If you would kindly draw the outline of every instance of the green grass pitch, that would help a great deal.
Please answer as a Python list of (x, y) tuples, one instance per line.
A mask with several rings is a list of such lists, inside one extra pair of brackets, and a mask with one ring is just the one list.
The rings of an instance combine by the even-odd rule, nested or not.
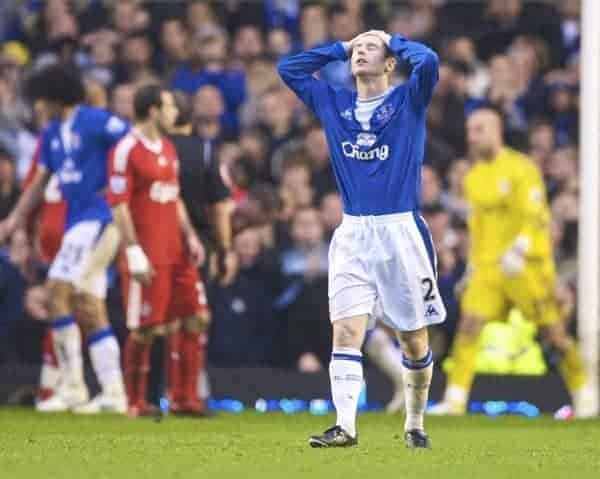
[(304, 414), (295, 415), (246, 413), (239, 415), (225, 414), (206, 420), (167, 418), (159, 423), (146, 419), (135, 420), (117, 417), (76, 417), (69, 415), (40, 415), (24, 409), (5, 409), (0, 411), (0, 479), (101, 479), (138, 478), (142, 479), (193, 478), (329, 478), (468, 479), (526, 478), (563, 479), (600, 478), (600, 421), (557, 422), (549, 418), (532, 419), (505, 417), (428, 418), (427, 422), (434, 448), (430, 451), (407, 451), (401, 439), (402, 418), (370, 413), (359, 416), (359, 446), (353, 449), (333, 450), (309, 449), (306, 440), (309, 434), (321, 431), (332, 423), (333, 417), (321, 417)]

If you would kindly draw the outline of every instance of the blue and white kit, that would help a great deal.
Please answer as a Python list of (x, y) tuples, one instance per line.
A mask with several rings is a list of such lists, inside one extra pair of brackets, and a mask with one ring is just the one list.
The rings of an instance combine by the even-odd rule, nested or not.
[(79, 289), (101, 298), (105, 297), (107, 287), (106, 270), (118, 248), (118, 234), (112, 222), (111, 210), (105, 197), (108, 152), (128, 130), (128, 125), (124, 121), (104, 110), (86, 106), (77, 106), (66, 121), (53, 121), (42, 134), (41, 165), (51, 172), (56, 174), (61, 192), (67, 204), (66, 232), (62, 240), (60, 249), (49, 270), (48, 278), (70, 282)]
[(436, 53), (423, 45), (393, 34), (389, 48), (400, 60), (410, 63), (412, 71), (407, 82), (388, 91), (383, 98), (378, 98), (370, 119), (364, 119), (365, 106), (358, 101), (356, 92), (345, 89), (335, 90), (324, 81), (315, 78), (314, 74), (329, 62), (349, 59), (342, 42), (338, 42), (291, 56), (281, 61), (278, 68), (283, 80), (321, 121), (326, 135), (337, 183), (344, 206), (344, 220), (332, 239), (329, 256), (329, 283), (330, 315), (332, 321), (364, 314), (380, 320), (397, 330), (410, 331), (444, 321), (446, 313), (437, 285), (435, 252), (427, 226), (419, 214), (420, 183), (426, 131), (426, 110), (438, 77), (438, 59)]

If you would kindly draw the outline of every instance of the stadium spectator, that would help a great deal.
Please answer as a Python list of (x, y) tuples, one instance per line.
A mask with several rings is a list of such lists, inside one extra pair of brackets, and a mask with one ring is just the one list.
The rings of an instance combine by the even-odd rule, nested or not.
[(212, 85), (218, 88), (221, 92), (225, 101), (224, 123), (225, 127), (237, 133), (239, 122), (237, 116), (240, 107), (246, 98), (246, 78), (242, 71), (230, 69), (227, 65), (227, 51), (229, 40), (226, 32), (220, 27), (216, 25), (207, 25), (196, 30), (193, 36), (189, 61), (181, 65), (175, 73), (172, 82), (172, 87), (176, 90), (180, 90), (191, 95), (197, 92), (199, 88), (205, 85)]
[(0, 148), (0, 221), (6, 218), (12, 210), (16, 204), (20, 195), (20, 189), (17, 181), (15, 169), (14, 159), (9, 151)]
[[(440, 287), (452, 318), (456, 300), (451, 291), (458, 265), (464, 264), (467, 238), (464, 222), (467, 216), (462, 182), (469, 163), (464, 157), (464, 120), (478, 107), (491, 104), (503, 112), (508, 144), (528, 153), (543, 172), (552, 213), (553, 247), (558, 269), (570, 288), (576, 269), (578, 178), (577, 162), (580, 28), (580, 2), (576, 0), (549, 2), (525, 2), (521, 0), (491, 0), (472, 2), (417, 0), (392, 2), (345, 0), (333, 3), (312, 1), (212, 2), (207, 0), (175, 1), (167, 4), (129, 0), (114, 2), (53, 0), (46, 2), (25, 2), (17, 9), (9, 2), (0, 2), (0, 145), (5, 154), (0, 159), (0, 208), (14, 201), (26, 174), (46, 112), (24, 100), (22, 84), (32, 72), (56, 61), (79, 69), (85, 78), (90, 102), (103, 106), (105, 90), (109, 93), (108, 108), (125, 119), (133, 119), (133, 92), (139, 81), (152, 79), (188, 93), (182, 101), (193, 109), (191, 142), (199, 163), (210, 165), (211, 176), (231, 188), (246, 245), (259, 238), (260, 273), (267, 251), (270, 264), (278, 264), (278, 254), (293, 247), (292, 223), (299, 210), (317, 206), (327, 241), (342, 213), (329, 160), (322, 130), (293, 94), (278, 81), (274, 62), (298, 49), (353, 36), (352, 31), (385, 26), (423, 40), (438, 49), (442, 61), (440, 77), (429, 111), (422, 196), (440, 254)], [(285, 333), (259, 345), (261, 361), (318, 370), (317, 356), (292, 364), (283, 353)], [(215, 321), (221, 313), (258, 324), (257, 314), (265, 314), (269, 323), (274, 313), (255, 304), (238, 317), (231, 308), (233, 295), (224, 299), (217, 283), (210, 290), (216, 292)], [(247, 274), (254, 268), (243, 266), (236, 275), (227, 274), (225, 291), (256, 291)], [(200, 191), (203, 187), (181, 155), (183, 196)], [(348, 66), (342, 61), (321, 72), (322, 77), (341, 84), (348, 80)], [(193, 224), (207, 236), (212, 221), (201, 206), (189, 208)], [(277, 283), (277, 276), (264, 273), (258, 284)], [(444, 329), (442, 346), (450, 341), (453, 331)], [(39, 238), (31, 238), (36, 259), (39, 255)], [(409, 72), (398, 69), (394, 79), (401, 82)], [(215, 356), (226, 363), (227, 345)], [(228, 340), (242, 344), (243, 331)], [(231, 334), (220, 324), (217, 334)], [(113, 314), (113, 322), (121, 323), (120, 314)], [(269, 299), (279, 299), (278, 292), (270, 292)]]
[(329, 153), (325, 135), (323, 129), (319, 126), (313, 124), (304, 131), (304, 148), (306, 155), (311, 167), (311, 184), (315, 193), (315, 201), (319, 202), (322, 197), (328, 193), (336, 190), (336, 184), (332, 166), (329, 157)]
[(325, 5), (318, 2), (309, 2), (302, 6), (300, 17), (300, 27), (301, 43), (302, 49), (307, 49), (315, 47), (326, 42), (329, 38), (329, 22), (327, 9)]
[(145, 29), (150, 26), (150, 17), (148, 13), (143, 7), (143, 2), (139, 0), (124, 0), (112, 3), (112, 13), (111, 17), (112, 23), (117, 32), (123, 36), (126, 36)]
[(325, 240), (330, 241), (334, 231), (341, 223), (343, 218), (343, 207), (341, 198), (336, 191), (331, 191), (323, 195), (320, 202), (320, 209), (322, 224), (323, 222)]
[(225, 105), (223, 96), (221, 92), (217, 87), (207, 84), (198, 89), (193, 98), (193, 109), (194, 133), (208, 145), (213, 149), (217, 148), (220, 143), (228, 138), (230, 134), (225, 125)]
[(148, 35), (144, 31), (130, 32), (121, 42), (121, 53), (120, 70), (117, 79), (118, 82), (129, 82), (140, 83), (159, 82), (157, 78), (151, 64), (153, 56), (153, 49)]
[(267, 38), (267, 51), (269, 55), (277, 59), (282, 57), (291, 53), (293, 46), (292, 39), (288, 31), (277, 27), (269, 32)]
[(291, 247), (282, 253), (281, 263), (282, 273), (287, 286), (284, 294), (286, 306), (282, 313), (286, 326), (286, 363), (300, 367), (304, 361), (309, 361), (305, 355), (314, 356), (321, 365), (326, 364), (330, 353), (331, 329), (327, 323), (328, 313), (327, 282), (328, 254), (328, 245), (325, 241), (323, 225), (318, 210), (310, 207), (303, 207), (296, 210), (291, 222)]
[(263, 36), (258, 26), (247, 24), (249, 25), (242, 25), (237, 31), (233, 40), (233, 54), (235, 59), (244, 70), (253, 61), (263, 56), (265, 48)]
[[(531, 158), (542, 171), (545, 175), (548, 163), (556, 145), (555, 131), (551, 122), (543, 120), (541, 121), (534, 122), (529, 126), (528, 143), (528, 153)], [(552, 189), (548, 187), (550, 196), (552, 194)]]
[(425, 165), (422, 170), (421, 204), (425, 207), (439, 203), (441, 201), (442, 187), (438, 173), (434, 169), (429, 166)]
[(279, 325), (276, 318), (273, 307), (276, 296), (276, 286), (273, 281), (273, 276), (262, 268), (260, 256), (263, 250), (260, 231), (254, 227), (245, 227), (234, 236), (233, 245), (237, 273), (229, 280), (217, 287), (213, 284), (214, 290), (209, 295), (212, 301), (213, 318), (209, 346), (209, 359), (212, 363), (225, 366), (253, 366), (277, 363), (279, 348), (277, 342)]
[(113, 88), (110, 101), (110, 108), (115, 114), (128, 121), (132, 121), (134, 117), (134, 104), (135, 86), (131, 83), (120, 83)]
[(168, 77), (172, 75), (177, 66), (187, 61), (189, 57), (189, 34), (180, 18), (168, 18), (161, 24), (160, 31), (160, 68), (161, 74)]

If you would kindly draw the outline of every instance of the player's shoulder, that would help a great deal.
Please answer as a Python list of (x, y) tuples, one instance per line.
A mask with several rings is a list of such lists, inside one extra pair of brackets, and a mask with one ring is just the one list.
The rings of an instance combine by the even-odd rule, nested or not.
[(513, 165), (518, 164), (525, 165), (531, 162), (530, 158), (525, 154), (517, 150), (507, 146), (503, 147), (498, 159), (504, 163)]
[(503, 158), (505, 159), (506, 167), (522, 176), (537, 176), (541, 174), (539, 168), (529, 155), (509, 147), (505, 147), (503, 151)]
[(112, 150), (113, 164), (115, 170), (120, 171), (124, 171), (131, 160), (132, 162), (134, 157), (132, 154), (139, 144), (139, 139), (131, 132), (129, 132), (116, 143)]
[(108, 133), (115, 135), (126, 131), (128, 127), (128, 123), (124, 120), (110, 111), (105, 109), (85, 105), (80, 106), (80, 113), (83, 121), (97, 129), (106, 131)]
[(60, 122), (57, 120), (51, 120), (42, 131), (40, 137), (40, 143), (42, 148), (49, 148), (55, 150), (60, 149)]
[(177, 148), (173, 139), (167, 136), (163, 136), (162, 139), (164, 147), (164, 148), (174, 152), (178, 151), (177, 150)]

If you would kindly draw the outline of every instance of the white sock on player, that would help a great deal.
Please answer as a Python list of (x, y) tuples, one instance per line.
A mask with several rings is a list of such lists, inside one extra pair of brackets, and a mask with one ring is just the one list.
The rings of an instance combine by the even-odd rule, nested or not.
[(345, 348), (335, 348), (333, 351), (329, 369), (333, 402), (337, 412), (337, 425), (342, 427), (345, 431), (353, 437), (356, 437), (356, 417), (358, 402), (363, 384), (362, 354), (359, 349)]
[(61, 372), (58, 366), (44, 362), (43, 361), (40, 372), (39, 388), (43, 390), (55, 392), (60, 383), (61, 379)]
[(429, 351), (425, 357), (419, 360), (412, 360), (404, 356), (403, 358), (404, 380), (404, 385), (406, 409), (405, 431), (416, 429), (424, 431), (423, 417), (427, 403), (433, 368), (433, 360), (431, 351)]
[(124, 393), (124, 386), (120, 358), (120, 348), (110, 326), (97, 331), (88, 337), (88, 342), (90, 357), (92, 364), (98, 380), (104, 393), (109, 395), (114, 394), (119, 395)]
[(65, 386), (70, 387), (79, 387), (85, 384), (83, 372), (83, 363), (81, 347), (81, 336), (79, 327), (72, 316), (64, 316), (54, 320), (52, 324), (52, 334), (57, 361), (62, 374)]

